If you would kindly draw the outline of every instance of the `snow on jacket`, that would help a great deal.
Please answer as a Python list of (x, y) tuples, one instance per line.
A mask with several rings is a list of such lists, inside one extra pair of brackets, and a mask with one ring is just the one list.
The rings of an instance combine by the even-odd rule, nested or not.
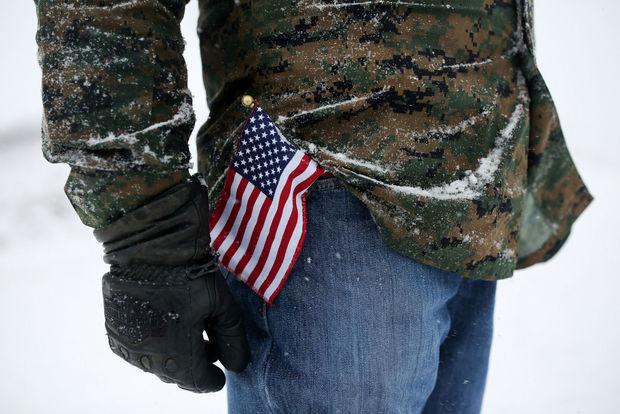
[[(344, 181), (347, 187), (367, 205), (388, 245), (418, 261), (473, 278), (492, 280), (510, 277), (516, 267), (524, 267), (551, 258), (567, 238), (572, 224), (592, 200), (569, 155), (552, 98), (534, 60), (531, 0), (415, 0), (343, 1), (323, 0), (201, 0), (198, 26), (209, 115), (198, 135), (198, 167), (209, 183), (212, 203), (217, 200), (236, 140), (249, 109), (239, 103), (245, 93), (258, 98), (286, 137), (303, 148), (325, 168)], [(36, 0), (39, 23), (37, 35), (43, 79), (43, 152), (49, 161), (68, 163), (72, 169), (64, 189), (84, 224), (100, 228), (189, 176), (190, 158), (187, 142), (195, 122), (182, 52), (185, 46), (179, 29), (186, 0)]]

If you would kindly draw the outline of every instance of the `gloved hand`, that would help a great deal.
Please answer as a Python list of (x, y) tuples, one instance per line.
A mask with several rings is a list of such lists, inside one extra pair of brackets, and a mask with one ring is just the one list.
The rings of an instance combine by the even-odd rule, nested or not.
[[(225, 384), (225, 375), (212, 363), (219, 359), (227, 370), (242, 372), (249, 360), (249, 349), (245, 335), (241, 313), (234, 301), (209, 249), (207, 191), (195, 175), (191, 180), (171, 188), (147, 204), (129, 213), (110, 225), (95, 231), (95, 237), (104, 243), (105, 254), (104, 261), (111, 264), (110, 271), (103, 276), (105, 324), (111, 349), (130, 363), (157, 376), (165, 382), (174, 382), (181, 388), (196, 392), (210, 392), (220, 390)], [(207, 332), (210, 341), (203, 340), (203, 331)]]

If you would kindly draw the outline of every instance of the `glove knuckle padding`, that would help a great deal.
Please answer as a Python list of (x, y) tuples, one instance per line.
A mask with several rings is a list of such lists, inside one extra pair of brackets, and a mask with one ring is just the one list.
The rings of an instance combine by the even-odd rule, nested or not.
[[(225, 374), (212, 363), (218, 358), (226, 368), (236, 371), (243, 370), (249, 359), (249, 350), (243, 326), (242, 316), (208, 249), (209, 240), (205, 214), (207, 202), (205, 189), (195, 181), (171, 189), (148, 205), (124, 216), (123, 220), (95, 232), (106, 248), (106, 260), (112, 266), (103, 278), (105, 325), (112, 351), (136, 367), (156, 375), (163, 381), (176, 383), (179, 387), (196, 392), (208, 392), (220, 390), (225, 384)], [(203, 330), (207, 330), (210, 342), (203, 340)]]

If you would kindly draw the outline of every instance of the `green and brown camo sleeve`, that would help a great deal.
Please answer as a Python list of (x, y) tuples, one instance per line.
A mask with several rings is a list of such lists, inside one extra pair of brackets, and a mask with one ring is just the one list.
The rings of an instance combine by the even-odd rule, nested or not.
[(38, 21), (37, 40), (42, 77), (43, 120), (42, 125), (42, 149), (47, 160), (54, 163), (68, 163), (72, 169), (65, 185), (65, 192), (84, 224), (96, 228), (103, 227), (162, 191), (189, 177), (190, 157), (188, 142), (195, 120), (190, 92), (187, 88), (186, 66), (183, 57), (184, 43), (180, 30), (186, 0), (35, 0)]

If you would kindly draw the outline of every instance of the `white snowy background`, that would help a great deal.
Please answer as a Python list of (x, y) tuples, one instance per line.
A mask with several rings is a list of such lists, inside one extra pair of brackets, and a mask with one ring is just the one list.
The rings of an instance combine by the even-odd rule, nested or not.
[[(513, 278), (499, 282), (496, 310), (494, 346), (483, 413), (492, 413), (619, 413), (620, 409), (620, 167), (620, 114), (618, 100), (620, 93), (620, 2), (616, 0), (536, 0), (536, 26), (539, 64), (557, 104), (566, 137), (576, 163), (596, 200), (578, 221), (568, 242), (552, 261), (516, 273)], [(34, 36), (37, 24), (32, 0), (2, 0), (0, 7), (0, 277), (0, 413), (65, 413), (225, 413), (225, 392), (200, 396), (177, 389), (124, 363), (109, 351), (105, 334), (100, 283), (106, 268), (101, 258), (102, 251), (89, 229), (81, 224), (64, 195), (63, 184), (68, 172), (67, 166), (48, 164), (41, 155), (39, 136), (40, 114), (40, 79)], [(195, 23), (197, 18), (197, 0), (189, 3), (183, 27), (188, 46), (186, 54), (198, 120), (205, 121), (207, 112), (201, 78)]]

